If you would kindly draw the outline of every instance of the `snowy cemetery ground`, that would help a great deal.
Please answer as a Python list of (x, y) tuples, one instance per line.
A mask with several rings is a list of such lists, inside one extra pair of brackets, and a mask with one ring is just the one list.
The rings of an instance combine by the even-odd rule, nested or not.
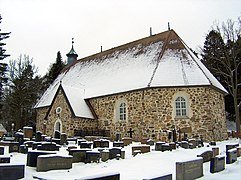
[[(196, 156), (208, 150), (212, 150), (214, 146), (210, 146), (206, 143), (204, 143), (204, 147), (192, 149), (184, 149), (180, 147), (175, 150), (162, 152), (160, 151), (155, 151), (155, 147), (151, 145), (151, 152), (142, 154), (138, 154), (135, 156), (132, 155), (132, 147), (141, 143), (139, 142), (134, 142), (129, 145), (124, 147), (125, 153), (125, 159), (118, 159), (109, 160), (105, 162), (100, 161), (99, 163), (73, 163), (71, 169), (65, 170), (53, 170), (45, 172), (37, 172), (35, 167), (25, 166), (25, 175), (24, 179), (34, 179), (34, 177), (51, 180), (68, 179), (68, 180), (77, 179), (94, 176), (101, 174), (106, 174), (116, 172), (120, 173), (120, 180), (132, 180), (147, 179), (152, 177), (156, 177), (167, 174), (172, 174), (172, 178), (176, 180), (176, 162), (188, 160), (197, 158)], [(241, 157), (238, 157), (236, 162), (229, 164), (225, 164), (225, 170), (218, 173), (210, 173), (210, 162), (203, 163), (203, 172), (204, 176), (199, 179), (233, 179), (241, 179)], [(8, 154), (8, 148), (6, 145), (4, 155), (10, 155), (11, 159), (11, 164), (26, 164), (27, 158), (27, 154), (16, 153), (12, 153)], [(241, 143), (240, 139), (230, 139), (226, 141), (217, 142), (215, 147), (219, 147), (219, 152), (221, 155), (225, 155), (226, 144), (235, 144), (239, 143), (239, 147)], [(62, 146), (58, 152), (58, 154), (63, 155), (68, 155), (67, 147)], [(110, 147), (114, 146), (110, 142)]]

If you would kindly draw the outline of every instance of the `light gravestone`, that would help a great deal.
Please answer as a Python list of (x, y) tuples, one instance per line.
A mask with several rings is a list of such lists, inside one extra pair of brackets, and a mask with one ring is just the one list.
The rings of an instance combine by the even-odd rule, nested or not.
[(57, 155), (39, 155), (37, 159), (37, 166), (36, 171), (39, 172), (43, 172), (51, 170), (72, 169), (72, 156), (67, 155), (63, 156)]
[(234, 148), (229, 150), (226, 152), (226, 162), (227, 164), (231, 164), (237, 161), (237, 150), (238, 149)]
[(33, 136), (33, 128), (31, 127), (23, 127), (24, 138), (29, 138), (30, 140)]
[(196, 159), (179, 162), (176, 162), (176, 180), (190, 180), (202, 177), (203, 175), (203, 159), (201, 157), (197, 157)]

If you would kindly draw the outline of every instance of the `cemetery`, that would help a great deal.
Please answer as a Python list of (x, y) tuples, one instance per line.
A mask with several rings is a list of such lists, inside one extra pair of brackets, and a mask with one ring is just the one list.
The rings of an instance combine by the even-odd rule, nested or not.
[[(172, 179), (182, 180), (187, 179), (193, 179), (205, 177), (207, 173), (211, 176), (223, 171), (236, 163), (240, 162), (241, 148), (239, 139), (232, 139), (233, 143), (228, 142), (226, 143), (211, 141), (213, 142), (204, 142), (199, 138), (189, 138), (185, 135), (180, 134), (179, 139), (171, 136), (169, 140), (164, 142), (160, 141), (155, 141), (148, 138), (144, 138), (139, 142), (134, 141), (131, 137), (121, 137), (117, 135), (115, 141), (111, 141), (108, 137), (95, 136), (77, 137), (67, 137), (66, 134), (55, 133), (55, 137), (50, 137), (39, 131), (35, 133), (29, 127), (24, 129), (21, 133), (21, 129), (10, 137), (3, 135), (0, 142), (0, 179), (5, 179), (6, 173), (12, 172), (8, 179), (46, 179), (56, 177), (61, 180), (61, 174), (65, 177), (64, 173), (73, 171), (70, 175), (70, 179), (109, 179), (113, 180), (122, 179), (132, 179), (135, 175), (139, 179), (163, 179), (167, 180)], [(134, 174), (127, 176), (122, 172), (123, 167), (114, 169), (111, 167), (119, 166), (116, 164), (125, 164), (126, 169), (130, 165), (134, 172), (135, 166), (142, 166), (146, 169), (149, 169), (150, 163), (157, 163), (157, 162), (165, 164), (166, 167), (171, 165), (175, 167), (171, 172), (169, 168), (158, 168), (158, 166), (153, 166), (148, 174), (148, 170), (144, 170), (147, 174), (139, 172), (140, 175)], [(76, 167), (82, 167), (80, 168), (89, 173), (74, 173), (78, 168)], [(136, 161), (137, 163), (133, 168), (127, 161)], [(93, 166), (95, 171), (87, 171), (85, 167)], [(173, 153), (173, 159), (168, 160), (167, 157), (171, 158)], [(18, 157), (22, 156), (22, 162)], [(172, 163), (168, 165), (167, 160)], [(143, 163), (138, 163), (139, 160)]]

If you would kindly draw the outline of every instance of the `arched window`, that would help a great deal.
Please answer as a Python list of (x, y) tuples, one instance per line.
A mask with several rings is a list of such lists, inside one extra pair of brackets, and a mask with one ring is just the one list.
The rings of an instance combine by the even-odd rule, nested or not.
[(120, 104), (119, 109), (119, 120), (126, 121), (126, 105), (124, 102)]
[(175, 101), (176, 112), (176, 116), (187, 116), (187, 103), (185, 99), (186, 98), (181, 97), (177, 97)]
[(62, 123), (60, 119), (57, 119), (54, 125), (54, 132), (57, 131), (61, 133), (62, 133)]

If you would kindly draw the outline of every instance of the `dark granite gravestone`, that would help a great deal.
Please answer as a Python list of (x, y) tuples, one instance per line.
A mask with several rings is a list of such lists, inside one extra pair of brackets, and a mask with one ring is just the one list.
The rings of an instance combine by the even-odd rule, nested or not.
[(59, 139), (60, 139), (61, 135), (62, 134), (58, 131), (54, 131), (54, 138)]
[(17, 142), (10, 142), (9, 145), (9, 153), (15, 152), (19, 152), (19, 143)]
[(67, 142), (70, 141), (68, 142), (73, 142), (75, 145), (77, 143), (78, 139), (77, 137), (70, 137), (72, 138), (67, 138)]
[(32, 147), (32, 146), (34, 142), (35, 141), (28, 141), (24, 142), (24, 145), (27, 147)]
[(170, 145), (166, 143), (167, 144), (162, 144), (162, 151), (161, 149), (162, 152), (167, 151), (172, 151), (172, 149)]
[(209, 144), (212, 146), (216, 146), (216, 142), (215, 141), (211, 141)]
[(37, 150), (52, 151), (59, 151), (60, 146), (53, 142), (42, 142), (41, 144), (37, 146)]
[(36, 167), (37, 165), (37, 157), (40, 155), (42, 155), (55, 154), (55, 152), (39, 151), (29, 151), (27, 155), (27, 164), (25, 165), (32, 167)]
[(119, 148), (112, 148), (110, 149), (109, 150), (109, 159), (114, 159), (121, 156), (121, 149)]
[(42, 140), (42, 132), (38, 131), (36, 133), (35, 141), (37, 142), (41, 142)]
[(13, 180), (20, 179), (24, 178), (25, 165), (20, 165), (4, 164), (0, 164), (0, 179), (3, 180), (7, 179), (8, 180)]
[(18, 145), (22, 145), (24, 142), (24, 134), (21, 132), (17, 132), (15, 135), (15, 140), (20, 144)]
[(116, 133), (116, 137), (115, 141), (120, 141), (121, 139), (121, 133)]
[(218, 156), (211, 158), (210, 165), (210, 172), (213, 173), (219, 172), (225, 169), (225, 156)]
[(124, 142), (120, 141), (116, 142), (117, 141), (113, 142), (113, 147), (122, 147), (123, 149), (124, 145)]
[(62, 140), (56, 138), (52, 138), (51, 141), (52, 142), (56, 143), (56, 144), (60, 145), (60, 141)]
[(142, 180), (172, 180), (172, 174), (165, 174), (167, 175), (163, 175), (152, 177), (145, 178)]
[(78, 138), (77, 143), (79, 147), (82, 142), (86, 142), (86, 140), (84, 139), (79, 139)]
[(92, 144), (94, 143), (87, 141), (85, 142), (81, 142), (79, 146), (81, 147), (79, 148), (90, 149), (92, 148)]
[(75, 180), (120, 180), (120, 173), (114, 172), (112, 173), (107, 173), (90, 176), (88, 176), (78, 179)]
[(69, 151), (69, 155), (73, 156), (72, 162), (74, 163), (79, 162), (85, 162), (86, 156), (86, 151), (90, 151), (90, 149), (70, 149)]
[(185, 149), (188, 149), (189, 147), (189, 143), (186, 141), (182, 141), (180, 144), (181, 147)]
[(238, 145), (240, 144), (230, 144), (226, 145), (226, 152), (231, 149), (233, 149), (240, 146)]
[(85, 163), (98, 162), (99, 162), (100, 158), (100, 152), (92, 151), (86, 151), (86, 156)]
[(155, 141), (151, 139), (149, 139), (146, 144), (152, 146), (156, 145), (155, 144)]
[(188, 141), (190, 146), (190, 144), (192, 144), (192, 148), (189, 149), (191, 149), (196, 148), (197, 144), (197, 143), (196, 139), (189, 139)]
[(62, 132), (60, 139), (60, 145), (62, 145), (66, 144), (67, 146), (67, 134), (63, 133)]
[(100, 139), (102, 140), (94, 140), (93, 144), (93, 148), (98, 148), (96, 147), (105, 148), (109, 148), (109, 141), (108, 140), (104, 140)]
[(4, 146), (0, 146), (0, 155), (4, 155)]
[(192, 160), (180, 162), (176, 162), (176, 180), (189, 180), (199, 178), (203, 176), (203, 160), (201, 157)]
[(231, 149), (229, 149), (226, 153), (226, 162), (227, 164), (231, 164), (237, 161), (237, 149), (235, 148)]
[(67, 155), (63, 156), (57, 155), (39, 155), (37, 159), (37, 166), (36, 171), (39, 172), (43, 172), (51, 170), (72, 169), (72, 156)]
[(38, 145), (42, 145), (42, 142), (33, 142), (32, 145), (32, 150), (37, 149)]
[(28, 150), (28, 147), (24, 145), (20, 145), (19, 148), (19, 153), (27, 154)]
[(141, 144), (147, 144), (147, 141), (150, 139), (148, 138), (142, 138), (141, 140)]
[(3, 141), (8, 141), (12, 142), (15, 141), (15, 137), (3, 137)]
[(166, 143), (164, 142), (156, 142), (155, 147), (155, 151), (162, 151), (162, 145)]
[(0, 156), (0, 164), (3, 163), (10, 163), (10, 157), (8, 156)]
[(174, 150), (178, 147), (176, 147), (176, 143), (174, 142), (173, 142), (169, 143), (169, 144), (172, 149), (173, 150)]
[(206, 151), (201, 154), (196, 156), (198, 157), (202, 157), (203, 159), (203, 163), (208, 162), (210, 161), (213, 156), (213, 151)]

